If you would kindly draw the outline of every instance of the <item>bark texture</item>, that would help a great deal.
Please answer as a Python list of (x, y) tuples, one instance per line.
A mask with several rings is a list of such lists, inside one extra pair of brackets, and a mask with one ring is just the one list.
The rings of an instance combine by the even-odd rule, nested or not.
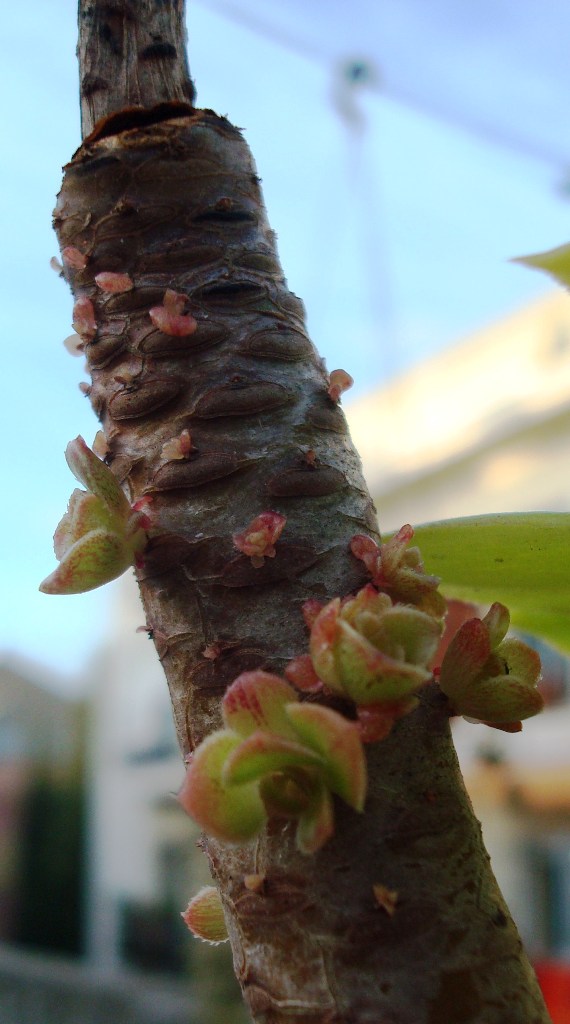
[(184, 0), (82, 0), (79, 4), (79, 29), (78, 56), (79, 60), (82, 136), (87, 136), (98, 119), (134, 106), (151, 107), (163, 101), (193, 102), (195, 95), (187, 64), (185, 43)]
[[(65, 268), (74, 295), (93, 301), (98, 332), (85, 348), (92, 376), (91, 399), (109, 442), (108, 462), (133, 499), (151, 495), (156, 525), (139, 579), (147, 617), (168, 681), (181, 748), (185, 754), (219, 722), (220, 697), (241, 670), (261, 667), (280, 671), (289, 659), (305, 650), (307, 638), (299, 606), (310, 596), (322, 600), (357, 589), (366, 581), (348, 546), (354, 532), (376, 533), (375, 515), (341, 411), (328, 397), (326, 372), (306, 334), (302, 302), (288, 291), (265, 215), (253, 161), (239, 132), (215, 113), (167, 103), (162, 84), (147, 114), (117, 114), (116, 102), (96, 114), (114, 115), (91, 133), (67, 167), (54, 218), (61, 248), (74, 247), (86, 256), (85, 269)], [(363, 816), (338, 803), (335, 836), (315, 857), (297, 853), (291, 827), (273, 823), (257, 842), (239, 848), (203, 841), (226, 908), (236, 972), (254, 1021), (263, 1024), (544, 1024), (548, 1021), (541, 995), (491, 871), (456, 764), (443, 696), (428, 689), (418, 710), (397, 724), (389, 739), (369, 748), (370, 791)], [(233, 547), (231, 536), (268, 508), (288, 517), (275, 556), (258, 569)], [(186, 309), (199, 323), (194, 334), (178, 338), (158, 331), (148, 315), (169, 288), (187, 297)], [(95, 275), (110, 271), (129, 273), (135, 288), (118, 295), (96, 287)], [(193, 449), (186, 458), (164, 457), (163, 445), (189, 430)], [(106, 78), (105, 59), (80, 42), (86, 68)], [(379, 904), (374, 885), (398, 892), (394, 914)], [(265, 876), (259, 892), (248, 890), (243, 877), (253, 873)], [(110, 5), (90, 3), (83, 10), (102, 18)], [(175, 74), (171, 97), (181, 100)], [(123, 39), (124, 60), (132, 52)]]

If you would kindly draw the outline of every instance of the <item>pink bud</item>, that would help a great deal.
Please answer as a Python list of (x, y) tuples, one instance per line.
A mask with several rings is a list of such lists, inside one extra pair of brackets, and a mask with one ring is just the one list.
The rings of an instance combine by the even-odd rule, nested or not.
[(265, 557), (274, 558), (276, 553), (275, 544), (281, 534), (286, 522), (286, 517), (270, 509), (256, 517), (243, 532), (234, 534), (233, 539), (234, 546), (240, 551), (251, 558), (252, 564), (257, 568), (263, 565)]
[(318, 677), (314, 669), (311, 657), (308, 655), (303, 655), (291, 660), (285, 668), (285, 676), (299, 691), (313, 693), (318, 692), (323, 689), (323, 683)]
[(101, 272), (95, 276), (95, 281), (99, 289), (104, 292), (115, 294), (126, 292), (132, 290), (134, 286), (132, 279), (127, 273), (113, 272)]
[(62, 259), (65, 266), (78, 270), (81, 270), (85, 268), (87, 264), (87, 260), (84, 254), (80, 252), (80, 250), (72, 246), (68, 246), (63, 249), (61, 253)]
[(315, 599), (309, 599), (303, 603), (302, 608), (303, 617), (308, 628), (311, 629), (316, 619), (324, 607), (324, 604)]
[(109, 452), (109, 445), (106, 437), (103, 431), (99, 430), (96, 434), (92, 446), (92, 451), (103, 461)]
[(418, 703), (416, 697), (411, 697), (389, 703), (382, 704), (364, 705), (357, 707), (359, 735), (363, 743), (369, 743), (378, 742), (384, 739), (389, 735), (396, 720), (402, 717), (414, 709)]
[(439, 578), (425, 572), (419, 548), (407, 546), (415, 533), (410, 525), (404, 525), (397, 533), (379, 546), (370, 538), (365, 535), (355, 535), (350, 542), (351, 553), (363, 562), (370, 575), (375, 586), (388, 594), (396, 601), (414, 605), (435, 617), (440, 618), (445, 614), (447, 605), (445, 600), (438, 590)]
[(133, 503), (131, 507), (132, 518), (136, 520), (137, 527), (147, 530), (152, 526), (153, 518), (153, 500), (151, 495), (145, 495)]
[(350, 542), (350, 549), (353, 555), (358, 559), (363, 562), (372, 579), (376, 577), (380, 570), (380, 551), (378, 546), (374, 540), (368, 536), (359, 534), (353, 536)]
[(179, 460), (188, 458), (194, 449), (192, 444), (190, 432), (186, 429), (181, 432), (179, 436), (164, 443), (162, 446), (161, 454), (164, 459), (171, 460)]
[(94, 337), (97, 331), (97, 326), (93, 304), (89, 298), (85, 297), (81, 297), (76, 300), (73, 309), (73, 320), (72, 325), (75, 331), (85, 340), (89, 340)]
[(182, 311), (187, 301), (187, 296), (168, 289), (165, 293), (162, 306), (153, 307), (149, 312), (150, 319), (157, 329), (168, 335), (181, 337), (193, 334), (197, 328), (197, 322), (191, 314), (183, 314)]
[(74, 356), (79, 356), (82, 354), (84, 347), (84, 341), (77, 332), (66, 337), (63, 342), (64, 346), (69, 353)]
[(329, 382), (328, 395), (333, 402), (338, 402), (342, 393), (352, 387), (354, 380), (347, 372), (341, 369), (337, 369), (330, 373)]

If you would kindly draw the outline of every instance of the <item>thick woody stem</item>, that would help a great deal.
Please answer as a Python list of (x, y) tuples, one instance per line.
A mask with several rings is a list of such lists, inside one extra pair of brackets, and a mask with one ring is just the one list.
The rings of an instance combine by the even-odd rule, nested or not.
[[(111, 117), (90, 135), (67, 168), (54, 219), (61, 249), (75, 252), (64, 271), (77, 299), (91, 302), (95, 322), (84, 345), (92, 377), (91, 399), (110, 445), (107, 460), (132, 499), (152, 498), (153, 536), (139, 578), (147, 619), (168, 679), (181, 749), (187, 754), (219, 721), (221, 695), (240, 670), (255, 668), (278, 670), (307, 647), (302, 602), (349, 593), (365, 583), (362, 565), (349, 552), (354, 533), (376, 534), (374, 509), (324, 367), (307, 336), (302, 303), (287, 289), (264, 210), (254, 164), (239, 132), (224, 119), (173, 100), (188, 99), (180, 53), (182, 4), (84, 3), (79, 25), (100, 42), (80, 41), (81, 81), (90, 74), (107, 85), (91, 89), (84, 128), (134, 102), (150, 107), (144, 116)], [(204, 844), (227, 911), (236, 972), (256, 1024), (505, 1024), (547, 1024), (539, 991), (495, 882), (456, 766), (442, 694), (426, 692), (418, 710), (397, 724), (388, 740), (369, 748), (370, 787), (364, 816), (339, 805), (335, 837), (313, 858), (298, 854), (290, 825), (272, 824), (257, 842), (234, 848), (210, 841)], [(177, 68), (169, 87), (164, 55), (156, 59), (164, 74), (146, 79), (141, 69), (143, 9), (157, 19), (168, 7), (179, 31), (170, 69)], [(269, 510), (287, 518), (273, 557), (253, 560), (233, 543), (260, 514)], [(126, 274), (133, 287), (115, 294), (100, 285)], [(263, 878), (255, 893), (243, 881), (252, 873)]]

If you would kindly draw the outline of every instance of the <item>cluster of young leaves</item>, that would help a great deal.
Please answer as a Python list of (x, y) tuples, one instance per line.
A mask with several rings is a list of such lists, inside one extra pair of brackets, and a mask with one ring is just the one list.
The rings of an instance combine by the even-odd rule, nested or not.
[(86, 489), (75, 489), (70, 498), (67, 511), (58, 525), (54, 535), (54, 549), (60, 565), (40, 584), (40, 590), (47, 594), (72, 594), (89, 591), (118, 577), (139, 559), (147, 544), (148, 512), (146, 505), (131, 506), (111, 470), (87, 445), (82, 437), (78, 437), (66, 447), (65, 457), (73, 474)]
[[(287, 680), (263, 671), (244, 673), (227, 690), (222, 705), (223, 728), (208, 736), (193, 754), (181, 794), (182, 804), (207, 832), (225, 841), (243, 842), (253, 837), (269, 819), (294, 819), (298, 849), (309, 854), (322, 847), (334, 830), (333, 793), (361, 812), (366, 796), (366, 762), (362, 743), (378, 742), (388, 736), (397, 720), (417, 708), (420, 690), (433, 678), (447, 604), (439, 591), (440, 578), (426, 573), (419, 548), (409, 545), (415, 531), (407, 525), (379, 546), (364, 534), (351, 540), (351, 553), (364, 563), (372, 582), (355, 594), (323, 604), (309, 599), (303, 608), (310, 634), (307, 653), (293, 660), (286, 669)], [(143, 558), (149, 524), (147, 510), (130, 504), (111, 471), (79, 437), (66, 450), (67, 463), (86, 490), (75, 489), (53, 539), (59, 566), (40, 586), (45, 593), (77, 593), (109, 581)], [(535, 653), (517, 639), (505, 639), (510, 616), (503, 604), (495, 603), (483, 620), (474, 617), (462, 625), (442, 660), (439, 682), (454, 712), (512, 732), (543, 706), (536, 686), (541, 666)], [(529, 528), (529, 516), (518, 519), (514, 543), (506, 542), (515, 527), (512, 517), (491, 517), (485, 520), (466, 520), (431, 528), (443, 541), (445, 569), (462, 571), (472, 597), (480, 569), (474, 544), (465, 542), (470, 530), (486, 531), (486, 551), (493, 558), (493, 527), (501, 555), (494, 564), (505, 568), (510, 591), (521, 582), (521, 527)], [(275, 545), (286, 519), (268, 512), (233, 540), (258, 562), (277, 555)], [(299, 701), (298, 690), (343, 699), (355, 708), (350, 719), (324, 704)], [(431, 536), (428, 526), (422, 531), (427, 542)]]
[(305, 853), (313, 853), (330, 837), (334, 828), (332, 793), (338, 795), (357, 811), (362, 811), (366, 789), (366, 765), (357, 725), (337, 712), (320, 704), (301, 703), (295, 691), (283, 678), (260, 670), (242, 673), (227, 690), (222, 701), (223, 728), (212, 733), (198, 746), (191, 758), (179, 799), (186, 811), (211, 835), (225, 841), (244, 842), (254, 837), (270, 818), (292, 819), (297, 822), (296, 838), (299, 849)]
[(414, 531), (407, 525), (380, 547), (365, 535), (352, 538), (351, 553), (364, 562), (373, 580), (356, 594), (321, 605), (313, 599), (305, 603), (304, 612), (310, 631), (308, 653), (291, 661), (285, 675), (302, 692), (343, 699), (355, 709), (349, 718), (321, 703), (302, 702), (287, 681), (264, 671), (244, 672), (228, 689), (222, 703), (223, 728), (207, 736), (191, 757), (180, 797), (183, 806), (207, 833), (224, 841), (240, 843), (253, 838), (269, 819), (295, 820), (297, 847), (304, 853), (315, 853), (328, 839), (334, 830), (333, 793), (361, 812), (366, 796), (366, 763), (362, 744), (384, 740), (399, 719), (417, 708), (420, 689), (437, 678), (450, 703), (450, 712), (508, 731), (519, 731), (522, 720), (540, 711), (543, 701), (537, 687), (541, 663), (535, 652), (516, 638), (506, 638), (510, 615), (504, 606), (496, 602), (483, 619), (472, 617), (463, 623), (444, 654), (440, 669), (435, 669), (446, 605), (438, 591), (438, 578), (426, 574), (418, 548), (408, 546)]

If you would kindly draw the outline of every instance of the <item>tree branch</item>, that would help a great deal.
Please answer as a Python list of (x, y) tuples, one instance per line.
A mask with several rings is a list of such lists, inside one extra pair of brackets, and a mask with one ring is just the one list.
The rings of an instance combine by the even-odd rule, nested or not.
[(177, 101), (193, 104), (195, 94), (194, 87), (189, 75), (185, 43), (184, 0), (106, 0), (79, 0), (79, 56), (82, 137), (89, 135), (96, 122), (127, 107), (140, 106), (148, 108), (164, 102)]
[[(352, 592), (365, 582), (362, 565), (348, 551), (353, 533), (377, 534), (375, 515), (341, 411), (329, 395), (327, 374), (306, 333), (303, 305), (287, 288), (266, 218), (253, 161), (239, 131), (211, 112), (171, 103), (192, 98), (182, 48), (182, 3), (90, 2), (81, 5), (79, 47), (85, 141), (67, 168), (54, 219), (68, 280), (75, 296), (92, 303), (96, 328), (84, 345), (92, 377), (91, 400), (106, 434), (109, 464), (133, 500), (151, 496), (155, 530), (139, 578), (148, 623), (168, 679), (181, 748), (186, 754), (219, 723), (221, 695), (239, 672), (256, 667), (277, 671), (306, 648), (307, 637), (300, 609), (307, 597), (323, 600)], [(259, 841), (234, 848), (209, 840), (204, 844), (227, 911), (236, 973), (257, 1024), (505, 1024), (545, 1024), (548, 1020), (538, 987), (489, 867), (479, 829), (462, 786), (449, 734), (447, 706), (441, 692), (426, 690), (418, 709), (397, 723), (387, 740), (369, 747), (369, 794), (364, 815), (338, 805), (335, 836), (313, 857), (299, 854), (290, 825), (271, 823)], [(267, 508), (288, 518), (275, 556), (258, 567), (235, 549), (231, 538)], [(198, 325), (187, 337), (158, 330), (148, 311), (164, 302), (168, 290)], [(133, 287), (117, 295), (103, 291), (94, 278), (103, 273), (128, 274)], [(375, 898), (375, 885), (399, 893), (393, 916)], [(134, 103), (153, 109), (145, 117), (117, 113)], [(263, 879), (254, 893), (243, 880), (253, 873)], [(89, 136), (95, 119), (112, 117)]]

